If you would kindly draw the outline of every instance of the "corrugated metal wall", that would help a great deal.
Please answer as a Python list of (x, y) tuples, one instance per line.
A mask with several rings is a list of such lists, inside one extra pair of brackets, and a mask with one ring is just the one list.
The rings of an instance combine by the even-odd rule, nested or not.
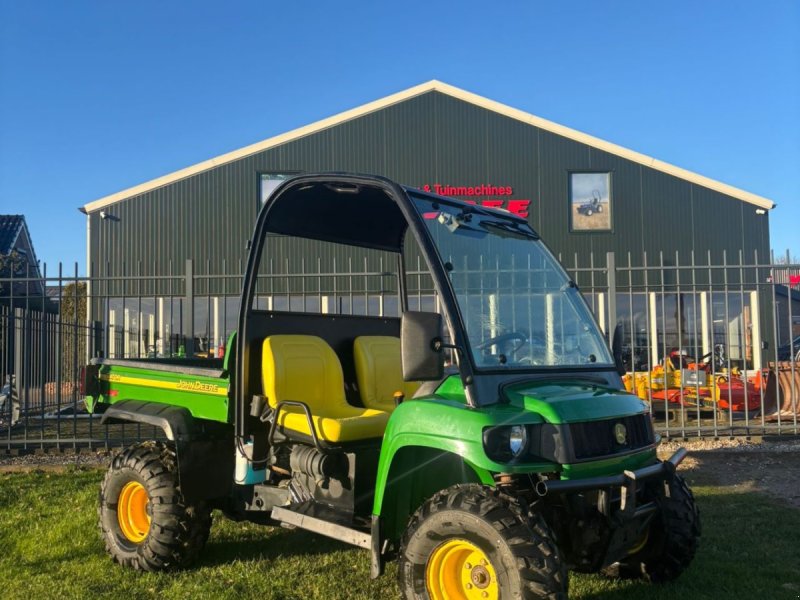
[[(752, 205), (437, 92), (429, 92), (393, 106), (118, 203), (106, 209), (121, 220), (100, 220), (98, 211), (91, 215), (90, 259), (96, 275), (182, 275), (186, 258), (194, 259), (196, 272), (236, 272), (256, 217), (259, 172), (334, 170), (383, 174), (404, 184), (509, 185), (514, 188), (513, 198), (531, 200), (530, 222), (565, 263), (588, 265), (588, 255), (615, 251), (618, 263), (626, 262), (628, 252), (634, 264), (640, 264), (645, 251), (651, 264), (657, 264), (663, 251), (665, 263), (674, 264), (676, 251), (682, 264), (689, 264), (694, 249), (696, 261), (704, 264), (710, 251), (713, 262), (720, 263), (726, 251), (730, 262), (743, 252), (746, 260), (767, 258), (769, 250), (768, 219), (757, 215)], [(612, 232), (569, 232), (568, 172), (578, 170), (611, 171)], [(297, 247), (278, 246), (275, 261), (282, 264), (288, 256), (297, 259)], [(316, 261), (321, 251), (310, 241), (301, 253), (310, 261)], [(153, 282), (151, 289), (136, 291), (141, 294), (165, 294), (167, 282)]]

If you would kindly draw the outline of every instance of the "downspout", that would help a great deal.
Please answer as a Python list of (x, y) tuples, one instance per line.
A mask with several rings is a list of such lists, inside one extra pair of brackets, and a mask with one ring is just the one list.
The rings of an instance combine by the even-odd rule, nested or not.
[[(91, 326), (92, 321), (93, 307), (91, 300), (91, 274), (90, 270), (91, 260), (91, 218), (84, 206), (77, 209), (86, 216), (86, 261), (85, 266), (86, 282), (86, 343), (85, 347), (86, 349), (85, 364), (89, 363), (92, 357), (92, 347), (91, 349), (93, 329)], [(78, 285), (77, 280), (74, 284)]]

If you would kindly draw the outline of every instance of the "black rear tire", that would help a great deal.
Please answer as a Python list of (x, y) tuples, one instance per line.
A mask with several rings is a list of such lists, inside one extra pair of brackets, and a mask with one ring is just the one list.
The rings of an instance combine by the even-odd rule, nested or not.
[[(455, 584), (467, 586), (471, 593), (485, 589), (489, 594), (492, 590), (503, 600), (537, 598), (566, 600), (568, 584), (567, 571), (548, 525), (537, 515), (526, 517), (519, 506), (496, 490), (485, 485), (457, 485), (437, 493), (420, 507), (412, 517), (401, 542), (398, 571), (401, 592), (408, 600), (426, 600), (448, 597), (443, 589), (429, 590), (428, 581), (458, 580), (462, 578), (469, 583)], [(461, 555), (474, 551), (469, 556), (485, 557), (485, 563), (458, 562), (459, 546), (466, 548)], [(456, 549), (456, 558), (441, 558), (453, 545)], [(459, 594), (469, 597), (465, 590)], [(461, 565), (453, 569), (451, 565)]]
[(689, 566), (697, 550), (701, 533), (701, 526), (698, 509), (691, 491), (683, 478), (676, 474), (669, 485), (669, 495), (660, 497), (657, 501), (660, 509), (649, 529), (649, 536), (646, 544), (642, 549), (603, 571), (608, 576), (622, 578), (643, 578), (653, 583), (661, 583), (674, 580)]
[[(169, 445), (148, 440), (130, 447), (114, 458), (102, 484), (99, 496), (99, 523), (106, 549), (116, 563), (139, 570), (150, 571), (174, 570), (190, 565), (197, 557), (207, 541), (211, 525), (210, 509), (203, 503), (186, 505), (178, 485), (176, 453)], [(146, 523), (142, 523), (141, 510), (138, 519), (131, 517), (131, 505), (140, 505), (146, 501)], [(120, 513), (121, 504), (129, 509)], [(139, 494), (133, 496), (131, 490)]]

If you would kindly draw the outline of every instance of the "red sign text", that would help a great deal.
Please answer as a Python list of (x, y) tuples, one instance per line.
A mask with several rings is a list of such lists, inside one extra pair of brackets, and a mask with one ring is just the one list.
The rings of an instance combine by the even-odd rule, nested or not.
[[(486, 184), (471, 186), (456, 186), (436, 183), (421, 186), (422, 191), (431, 192), (445, 196), (465, 196), (469, 197), (480, 196), (513, 196), (513, 186), (501, 186)], [(465, 202), (491, 208), (500, 208), (524, 218), (529, 216), (530, 199), (515, 199), (511, 198), (474, 200), (467, 198)], [(430, 218), (426, 213), (426, 218)]]

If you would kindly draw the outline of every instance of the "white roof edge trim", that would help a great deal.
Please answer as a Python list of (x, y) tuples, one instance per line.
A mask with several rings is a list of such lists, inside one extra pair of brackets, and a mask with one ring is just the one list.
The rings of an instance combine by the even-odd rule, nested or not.
[(16, 246), (23, 231), (27, 227), (23, 215), (22, 218), (16, 232), (15, 231), (14, 237), (9, 246), (9, 252), (13, 252)]
[(773, 209), (777, 204), (768, 199), (620, 146), (475, 94), (436, 80), (432, 80), (293, 130), (218, 156), (101, 198), (82, 206), (86, 212), (92, 212), (112, 204), (161, 187), (210, 169), (320, 131), (379, 110), (427, 92), (437, 91), (508, 117), (618, 156), (724, 194), (767, 210)]
[(22, 215), (21, 223), (13, 242), (10, 247), (13, 252), (22, 235), (24, 234), (27, 244), (31, 251), (31, 257), (28, 257), (28, 263), (35, 266), (37, 273), (41, 274), (39, 262), (36, 256), (36, 252), (33, 243), (24, 215)]

